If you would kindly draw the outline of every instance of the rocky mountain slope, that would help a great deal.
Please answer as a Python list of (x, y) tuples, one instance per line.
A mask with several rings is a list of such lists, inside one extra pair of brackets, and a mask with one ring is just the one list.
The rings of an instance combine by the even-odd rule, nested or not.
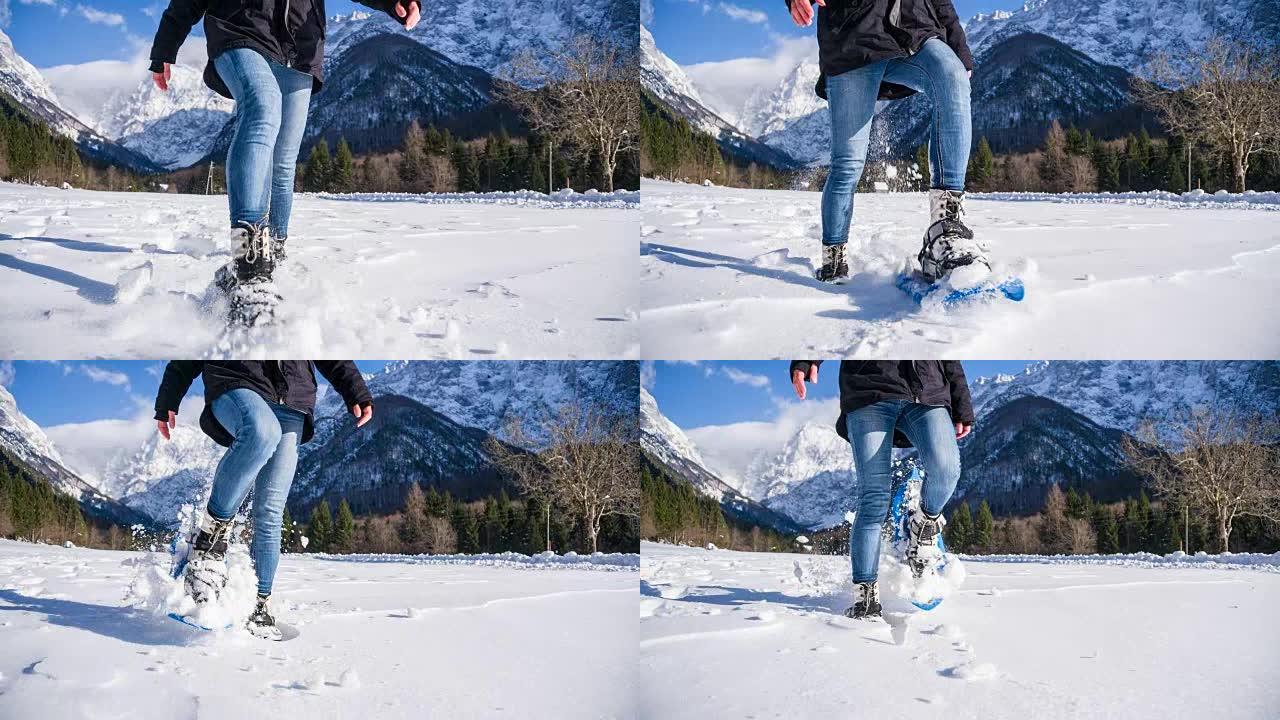
[(158, 169), (150, 160), (98, 133), (65, 109), (59, 102), (53, 89), (40, 72), (19, 54), (6, 34), (0, 30), (0, 98), (7, 96), (37, 119), (49, 126), (52, 131), (74, 140), (82, 154), (91, 160), (108, 164), (114, 164), (141, 171), (150, 171)]
[(46, 478), (52, 487), (77, 499), (86, 513), (93, 517), (124, 525), (142, 522), (144, 518), (102, 492), (66, 467), (58, 451), (41, 428), (20, 410), (14, 397), (4, 386), (0, 385), (0, 449), (30, 469), (37, 475)]

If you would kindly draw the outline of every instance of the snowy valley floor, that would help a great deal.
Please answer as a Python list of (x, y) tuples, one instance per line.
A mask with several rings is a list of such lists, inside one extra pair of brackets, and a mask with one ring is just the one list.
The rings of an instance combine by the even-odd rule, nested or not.
[(1210, 564), (1172, 566), (1128, 560), (1094, 564), (1025, 557), (995, 562), (964, 560), (969, 578), (933, 612), (912, 614), (896, 631), (888, 624), (849, 620), (839, 615), (849, 603), (848, 558), (716, 551), (644, 543), (642, 547), (640, 688), (643, 716), (669, 718), (982, 718), (1200, 718), (1264, 720), (1280, 706), (1274, 668), (1280, 667), (1280, 622), (1272, 606), (1280, 595), (1280, 556), (1267, 565), (1230, 567)]
[(997, 302), (947, 309), (919, 306), (892, 284), (904, 257), (916, 255), (927, 221), (927, 201), (922, 193), (857, 194), (850, 250), (851, 282), (842, 286), (825, 285), (812, 278), (820, 255), (820, 193), (747, 190), (647, 181), (642, 186), (640, 334), (646, 356), (676, 359), (841, 356), (1104, 358), (1140, 359), (1193, 356), (1211, 358), (1272, 358), (1280, 354), (1280, 333), (1269, 288), (1280, 267), (1280, 200), (1275, 193), (1229, 198), (1213, 197), (971, 195), (965, 222), (989, 245), (991, 258), (1024, 276), (1028, 296), (1022, 303)]
[(408, 718), (413, 717), (632, 718), (636, 700), (635, 556), (623, 556), (623, 566), (533, 565), (473, 560), (459, 564), (429, 561), (352, 562), (285, 555), (276, 584), (277, 618), (300, 627), (300, 638), (273, 644), (241, 633), (209, 634), (126, 607), (121, 599), (134, 571), (121, 563), (143, 554), (50, 547), (0, 540), (0, 718), (128, 718), (135, 720), (194, 718)]
[(29, 359), (101, 357), (126, 358), (234, 356), (277, 357), (619, 358), (638, 355), (635, 318), (637, 193), (536, 195), (530, 193), (418, 196), (298, 196), (295, 201), (288, 260), (277, 273), (277, 284), (285, 298), (276, 327), (228, 333), (210, 287), (215, 269), (230, 260), (226, 197), (66, 190), (0, 183), (0, 327), (0, 357)]

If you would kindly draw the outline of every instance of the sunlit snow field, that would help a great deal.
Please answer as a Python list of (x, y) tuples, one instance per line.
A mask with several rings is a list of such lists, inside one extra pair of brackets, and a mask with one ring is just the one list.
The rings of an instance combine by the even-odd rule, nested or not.
[(1024, 302), (979, 302), (951, 309), (919, 305), (893, 285), (904, 260), (918, 252), (928, 216), (924, 193), (857, 194), (849, 250), (850, 282), (840, 287), (817, 282), (812, 274), (820, 264), (820, 193), (740, 189), (645, 181), (642, 188), (640, 337), (646, 356), (666, 358), (790, 358), (804, 356), (1008, 357), (1145, 359), (1174, 357), (1270, 359), (1280, 354), (1280, 321), (1276, 321), (1273, 281), (1280, 268), (1280, 193), (1221, 196), (1168, 194), (1055, 196), (1010, 193), (970, 195), (965, 221), (988, 246), (995, 269), (1022, 276), (1028, 292)]
[(284, 298), (275, 327), (229, 332), (211, 284), (216, 268), (230, 260), (226, 197), (66, 190), (0, 183), (0, 326), (0, 356), (9, 359), (79, 358), (238, 357), (620, 358), (638, 355), (635, 317), (637, 193), (513, 193), (414, 195), (297, 196), (294, 207), (288, 261), (277, 271), (276, 282)]
[(556, 561), (500, 556), (455, 558), (356, 556), (347, 559), (284, 555), (273, 598), (277, 619), (298, 626), (301, 636), (279, 644), (257, 639), (238, 628), (222, 633), (203, 632), (125, 604), (126, 589), (149, 558), (142, 553), (63, 548), (0, 540), (0, 718), (173, 720), (177, 718), (464, 718), (475, 717), (618, 718), (634, 716), (635, 692), (637, 555), (601, 556)]
[(642, 715), (657, 718), (926, 718), (990, 720), (1033, 718), (1202, 718), (1256, 720), (1273, 717), (1280, 703), (1274, 668), (1280, 667), (1280, 623), (1272, 605), (1280, 594), (1280, 556), (1052, 558), (1028, 556), (963, 559), (967, 578), (934, 611), (911, 614), (892, 623), (844, 619), (851, 592), (848, 557), (732, 552), (646, 543), (642, 545), (640, 648)]

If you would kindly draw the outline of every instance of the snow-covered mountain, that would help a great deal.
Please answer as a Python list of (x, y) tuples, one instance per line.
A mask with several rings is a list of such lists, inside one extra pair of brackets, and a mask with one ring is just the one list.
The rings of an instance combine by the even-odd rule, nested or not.
[(1049, 486), (1071, 487), (1088, 492), (1097, 500), (1113, 501), (1136, 495), (1142, 482), (1128, 467), (1124, 449), (1125, 431), (1105, 427), (1049, 399), (1033, 395), (1016, 396), (981, 416), (971, 438), (960, 443), (963, 471), (954, 496), (956, 500), (987, 501), (995, 514), (1030, 513), (1041, 509)]
[(759, 161), (777, 167), (790, 167), (796, 163), (791, 157), (754, 140), (750, 135), (732, 124), (710, 109), (700, 96), (694, 84), (681, 67), (659, 49), (648, 27), (640, 26), (640, 39), (641, 86), (655, 102), (660, 104), (674, 116), (684, 118), (694, 128), (712, 136), (726, 152), (748, 160)]
[[(506, 441), (508, 419), (519, 419), (527, 436), (539, 447), (547, 437), (540, 427), (541, 422), (555, 416), (559, 410), (575, 400), (613, 415), (628, 418), (636, 418), (639, 386), (639, 369), (637, 363), (624, 361), (471, 361), (393, 362), (368, 380), (369, 389), (375, 395), (398, 395), (413, 399), (463, 426), (477, 428)], [(307, 447), (319, 447), (341, 428), (349, 414), (336, 393), (327, 393), (318, 405), (316, 413), (316, 440)]]
[(420, 124), (449, 125), (448, 121), (485, 108), (491, 103), (493, 77), (483, 69), (458, 63), (401, 33), (370, 37), (345, 48), (340, 58), (328, 68), (325, 87), (311, 102), (306, 138), (345, 136), (358, 147), (367, 143), (381, 129), (388, 129), (394, 138), (399, 138), (410, 119), (417, 119)]
[(234, 107), (233, 101), (217, 95), (204, 84), (201, 69), (180, 65), (172, 65), (168, 92), (160, 91), (147, 73), (131, 92), (116, 92), (94, 114), (83, 119), (100, 132), (167, 169), (187, 167), (203, 158), (209, 151), (214, 138), (231, 117)]
[(75, 141), (83, 154), (93, 159), (145, 171), (155, 169), (154, 165), (142, 156), (117, 144), (95, 131), (63, 107), (60, 103), (52, 87), (43, 75), (16, 51), (10, 38), (0, 29), (0, 97), (8, 96), (39, 120), (48, 125), (51, 130)]
[[(1130, 129), (1105, 115), (1132, 105), (1130, 82), (1131, 74), (1119, 67), (1103, 64), (1049, 36), (1027, 33), (1008, 37), (979, 51), (971, 83), (971, 101), (974, 139), (985, 136), (997, 152), (1039, 146), (1051, 119), (1065, 124), (1091, 125), (1091, 119), (1103, 116), (1106, 120), (1095, 124), (1107, 138)], [(912, 149), (928, 142), (931, 130), (930, 100), (921, 93), (900, 101), (888, 103), (875, 121), (882, 126), (885, 142), (900, 155), (909, 154)]]
[(816, 112), (826, 112), (826, 102), (817, 96), (814, 89), (820, 73), (819, 65), (813, 57), (801, 62), (775, 86), (758, 88), (747, 100), (741, 111), (742, 125), (745, 131), (756, 137), (763, 137), (787, 128), (794, 120), (808, 116)]
[(749, 465), (744, 492), (750, 497), (759, 499), (768, 507), (787, 516), (809, 529), (829, 527), (841, 522), (846, 511), (851, 510), (856, 496), (856, 477), (850, 445), (838, 435), (830, 423), (811, 422), (802, 425), (778, 452), (761, 454)]
[(1193, 407), (1222, 407), (1274, 416), (1280, 414), (1280, 361), (1046, 361), (1029, 365), (1021, 374), (971, 379), (970, 386), (976, 413), (980, 417), (1017, 397), (1033, 395), (1050, 399), (1105, 427), (1133, 433), (1144, 419), (1178, 417)]
[(516, 490), (496, 473), (488, 444), (492, 436), (486, 431), (462, 425), (416, 401), (400, 395), (376, 395), (377, 411), (370, 422), (358, 430), (351, 420), (339, 426), (323, 445), (318, 445), (301, 460), (288, 503), (300, 516), (324, 498), (335, 505), (344, 497), (356, 513), (390, 511), (401, 507), (409, 485), (415, 483), (451, 493), (455, 498), (476, 499), (505, 489), (515, 495)]
[(19, 409), (15, 398), (4, 386), (0, 384), (0, 449), (37, 474), (47, 479), (52, 487), (77, 499), (85, 511), (92, 516), (123, 524), (138, 522), (143, 519), (115, 501), (81, 478), (67, 467), (58, 451), (42, 429)]
[(178, 512), (183, 504), (198, 504), (207, 498), (215, 469), (225, 450), (203, 433), (194, 422), (179, 425), (171, 431), (171, 439), (166, 441), (157, 433), (152, 433), (135, 452), (111, 459), (105, 470), (100, 473), (100, 485), (103, 492), (145, 515), (159, 525), (175, 525), (178, 520)]
[(1237, 38), (1255, 38), (1262, 42), (1275, 42), (1280, 35), (1280, 4), (1272, 0), (1057, 0), (1028, 0), (1020, 10), (976, 15), (964, 25), (968, 41), (975, 56), (998, 43), (1021, 33), (1034, 32), (1052, 37), (1102, 64), (1118, 66), (1140, 75), (1155, 54), (1165, 52), (1176, 59), (1191, 56), (1214, 34)]
[[(639, 0), (610, 0), (598, 3), (584, 3), (567, 0), (511, 0), (498, 7), (481, 4), (426, 3), (425, 16), (419, 26), (406, 35), (459, 64), (479, 67), (496, 76), (503, 76), (515, 58), (523, 52), (545, 57), (551, 52), (563, 48), (574, 36), (587, 35), (627, 48), (636, 48)], [(383, 13), (360, 12), (328, 18), (326, 42), (327, 63), (338, 61), (347, 49), (375, 36), (389, 33), (406, 34), (399, 24)]]
[(793, 532), (802, 528), (786, 515), (772, 510), (749, 498), (726, 482), (708, 468), (695, 444), (680, 428), (660, 411), (655, 398), (641, 386), (640, 393), (640, 446), (650, 462), (657, 464), (664, 471), (688, 482), (700, 493), (716, 499), (727, 514), (734, 519), (750, 524), (767, 526), (783, 532)]

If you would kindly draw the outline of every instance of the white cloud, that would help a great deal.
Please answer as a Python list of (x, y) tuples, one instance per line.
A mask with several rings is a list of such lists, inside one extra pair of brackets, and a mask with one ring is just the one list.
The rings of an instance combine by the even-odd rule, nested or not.
[(110, 27), (122, 27), (126, 24), (124, 16), (118, 13), (103, 11), (97, 9), (93, 7), (81, 4), (77, 4), (75, 9), (78, 14), (91, 23), (104, 25)]
[[(128, 36), (125, 59), (106, 59), (39, 69), (41, 73), (54, 89), (62, 105), (82, 120), (92, 123), (113, 95), (120, 93), (132, 93), (142, 82), (150, 82), (149, 67), (150, 40), (135, 36)], [(207, 61), (207, 47), (202, 38), (192, 37), (179, 49), (178, 64), (202, 69)]]
[(162, 14), (165, 8), (165, 6), (159, 3), (153, 3), (153, 4), (143, 8), (141, 10), (145, 15), (154, 19), (158, 19)]
[(752, 421), (685, 429), (686, 433), (697, 446), (709, 468), (735, 487), (741, 487), (752, 461), (762, 455), (773, 455), (783, 448), (803, 425), (812, 422), (834, 426), (840, 411), (837, 397), (820, 401), (780, 401), (775, 404), (776, 414), (772, 420)]
[(14, 383), (16, 372), (13, 361), (0, 361), (0, 386), (11, 387)]
[(42, 5), (52, 7), (57, 6), (57, 0), (17, 0), (19, 4), (26, 5)]
[(766, 376), (748, 373), (729, 366), (725, 366), (721, 368), (721, 373), (734, 383), (759, 388), (768, 388), (770, 384), (770, 380)]
[(642, 361), (640, 369), (640, 379), (642, 386), (647, 390), (652, 391), (656, 383), (656, 367), (654, 361)]
[(723, 12), (731, 18), (753, 24), (767, 24), (768, 20), (768, 16), (765, 12), (758, 10), (753, 10), (729, 3), (721, 2), (718, 5), (719, 10)]
[(737, 119), (749, 97), (758, 89), (774, 87), (803, 61), (817, 57), (817, 41), (811, 36), (790, 36), (774, 35), (771, 51), (766, 55), (700, 63), (682, 67), (698, 88), (699, 93), (712, 109), (729, 119)]
[(0, 30), (8, 27), (11, 21), (11, 11), (7, 0), (0, 0)]
[[(150, 401), (140, 396), (134, 396), (135, 408), (130, 417), (103, 419), (80, 423), (71, 423), (44, 428), (47, 436), (52, 440), (68, 467), (92, 483), (99, 484), (105, 472), (116, 459), (136, 452), (151, 435), (157, 432)], [(205, 402), (202, 396), (193, 395), (184, 399), (180, 411), (183, 416), (195, 417)]]
[(655, 9), (654, 7), (653, 0), (642, 0), (640, 10), (640, 21), (642, 25), (649, 26), (651, 27), (653, 22)]

